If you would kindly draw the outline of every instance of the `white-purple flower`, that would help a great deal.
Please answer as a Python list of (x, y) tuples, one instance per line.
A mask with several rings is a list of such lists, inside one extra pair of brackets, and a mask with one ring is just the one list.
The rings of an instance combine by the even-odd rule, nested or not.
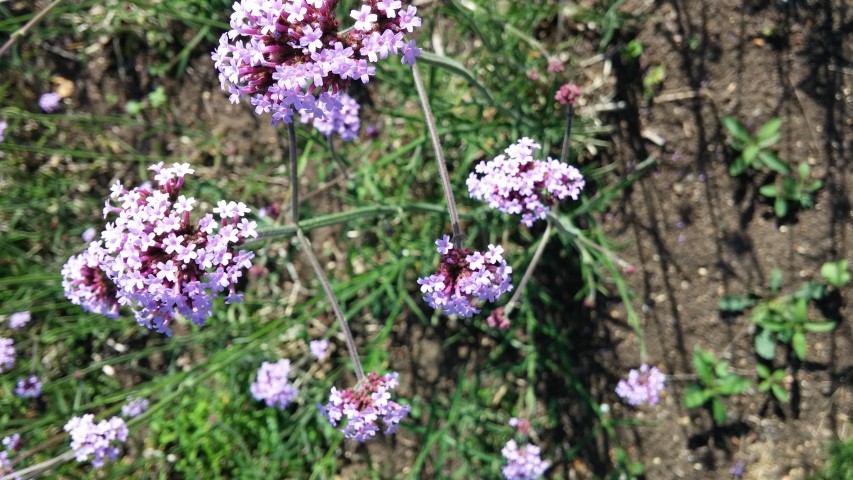
[(280, 409), (285, 409), (291, 403), (298, 393), (298, 389), (288, 382), (288, 376), (291, 369), (289, 359), (281, 359), (275, 363), (263, 362), (258, 371), (255, 382), (251, 384), (250, 390), (254, 398), (260, 401), (264, 401), (268, 407), (276, 407)]
[(370, 372), (362, 381), (353, 388), (339, 391), (334, 387), (331, 388), (329, 402), (325, 405), (318, 405), (322, 415), (327, 419), (332, 426), (337, 426), (345, 417), (347, 423), (341, 431), (346, 438), (362, 442), (373, 439), (380, 428), (378, 424), (380, 419), (385, 426), (384, 434), (392, 434), (396, 432), (400, 421), (407, 417), (412, 407), (392, 401), (390, 392), (399, 385), (398, 374), (394, 372), (381, 376), (374, 372)]
[(520, 448), (514, 439), (510, 439), (503, 448), (501, 452), (508, 463), (502, 468), (503, 474), (506, 480), (532, 480), (541, 478), (550, 465), (549, 462), (545, 461), (540, 458), (540, 448), (532, 444), (527, 444)]
[(3, 142), (5, 139), (5, 131), (8, 127), (8, 123), (4, 120), (0, 120), (0, 142)]
[(666, 376), (656, 367), (644, 364), (637, 370), (634, 369), (630, 370), (628, 378), (622, 380), (617, 384), (616, 393), (631, 405), (637, 406), (647, 403), (651, 405), (657, 404), (659, 400), (659, 393), (665, 388), (666, 380)]
[(2, 438), (2, 445), (9, 450), (16, 452), (21, 450), (23, 448), (23, 444), (20, 434), (16, 433), (15, 434)]
[(0, 337), (0, 373), (3, 373), (12, 369), (14, 366), (16, 355), (14, 346), (14, 342), (12, 339)]
[(328, 350), (330, 343), (327, 339), (310, 340), (309, 347), (312, 356), (314, 356), (317, 360), (322, 361), (326, 359), (329, 354)]
[(341, 95), (352, 81), (367, 82), (375, 73), (374, 63), (390, 54), (403, 56), (404, 63), (412, 64), (420, 51), (412, 44), (406, 45), (405, 32), (411, 32), (422, 23), (414, 6), (408, 6), (404, 11), (400, 1), (369, 2), (350, 12), (355, 25), (344, 34), (340, 32), (335, 10), (337, 0), (287, 0), (281, 1), (244, 0), (235, 3), (229, 30), (220, 37), (219, 47), (211, 54), (219, 74), (222, 89), (228, 92), (232, 103), (239, 103), (241, 98), (248, 97), (257, 114), (270, 114), (274, 125), (279, 122), (291, 123), (294, 113), (303, 111), (315, 118), (327, 117), (342, 108)]
[(49, 92), (41, 95), (38, 102), (40, 107), (44, 112), (49, 113), (53, 112), (59, 109), (60, 105), (61, 97), (60, 95), (54, 92)]
[(446, 235), (436, 241), (437, 250), (441, 255), (438, 270), (435, 274), (417, 279), (425, 300), (433, 309), (441, 308), (446, 315), (459, 315), (463, 317), (470, 317), (480, 312), (476, 302), (494, 302), (505, 293), (512, 290), (511, 276), (512, 267), (508, 265), (502, 255), (503, 250), (501, 246), (489, 245), (489, 250), (484, 254), (467, 248), (457, 249), (451, 244), (449, 236)]
[(147, 412), (149, 405), (149, 401), (144, 398), (134, 398), (128, 397), (126, 404), (122, 405), (121, 411), (123, 416), (130, 419), (135, 418)]
[(115, 460), (119, 453), (118, 445), (123, 444), (126, 440), (129, 432), (123, 419), (119, 417), (112, 417), (94, 424), (94, 415), (87, 414), (82, 417), (72, 417), (63, 429), (71, 436), (71, 447), (74, 451), (78, 462), (90, 461), (94, 468), (101, 468), (107, 460)]
[(544, 161), (533, 159), (533, 153), (542, 147), (526, 136), (506, 149), (504, 153), (489, 161), (479, 163), (467, 179), (467, 186), (471, 197), (487, 202), (489, 207), (508, 214), (521, 214), (521, 222), (530, 228), (536, 220), (545, 218), (552, 205), (567, 198), (577, 200), (586, 183), (582, 175), (575, 167), (550, 158)]
[(83, 254), (71, 258), (63, 269), (63, 284), (68, 298), (89, 310), (115, 317), (118, 313), (118, 305), (132, 306), (138, 324), (171, 335), (170, 323), (177, 313), (188, 319), (201, 327), (212, 312), (213, 300), (220, 295), (226, 295), (226, 303), (240, 302), (243, 297), (234, 290), (244, 270), (250, 267), (254, 253), (236, 249), (245, 241), (257, 237), (256, 223), (243, 218), (249, 210), (244, 203), (220, 201), (213, 211), (218, 217), (206, 213), (197, 223), (191, 222), (190, 213), (194, 199), (180, 195), (185, 176), (194, 172), (188, 164), (177, 164), (167, 167), (160, 163), (151, 167), (159, 187), (151, 190), (143, 186), (128, 190), (119, 181), (114, 184), (104, 209), (104, 217), (114, 213), (118, 217), (106, 225), (99, 241), (93, 242)]
[(20, 379), (17, 383), (15, 390), (15, 394), (23, 398), (35, 398), (41, 395), (42, 385), (41, 381), (34, 375), (32, 375), (25, 379)]
[(301, 119), (301, 123), (306, 123), (311, 122), (316, 129), (327, 138), (333, 134), (337, 134), (346, 142), (351, 141), (357, 137), (360, 126), (360, 121), (359, 114), (360, 106), (357, 101), (342, 91), (338, 97), (341, 105), (339, 109), (332, 110), (325, 115), (317, 115), (300, 109)]
[(14, 330), (21, 328), (27, 324), (31, 319), (31, 313), (28, 311), (23, 311), (21, 312), (16, 312), (11, 314), (8, 319), (9, 327)]

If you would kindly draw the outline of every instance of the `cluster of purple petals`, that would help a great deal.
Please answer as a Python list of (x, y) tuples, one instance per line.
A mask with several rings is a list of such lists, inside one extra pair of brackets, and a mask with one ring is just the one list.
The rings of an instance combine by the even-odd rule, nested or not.
[(569, 105), (567, 104), (575, 105), (577, 101), (581, 94), (580, 87), (575, 84), (568, 83), (570, 84), (565, 84), (560, 87), (555, 95), (555, 99), (562, 105)]
[(3, 446), (9, 450), (0, 452), (0, 476), (7, 475), (13, 473), (12, 466), (13, 462), (9, 457), (10, 452), (14, 454), (15, 452), (20, 451), (23, 446), (23, 443), (20, 438), (20, 434), (17, 433), (10, 436), (4, 437), (2, 441)]
[(60, 95), (54, 92), (49, 92), (41, 95), (38, 102), (40, 107), (44, 112), (49, 113), (53, 112), (59, 109), (60, 105), (61, 97)]
[(129, 397), (126, 404), (122, 406), (121, 411), (123, 416), (130, 419), (135, 418), (147, 412), (149, 405), (149, 401), (144, 398), (131, 398)]
[(27, 324), (31, 319), (31, 313), (28, 311), (24, 311), (22, 312), (16, 312), (10, 315), (8, 319), (9, 324), (9, 328), (13, 329), (13, 330), (21, 328)]
[(16, 354), (14, 347), (14, 341), (11, 339), (0, 337), (0, 373), (11, 370), (13, 367), (15, 362)]
[(541, 478), (550, 465), (549, 462), (545, 461), (540, 458), (540, 447), (531, 444), (527, 444), (520, 448), (514, 439), (510, 439), (502, 449), (502, 454), (508, 463), (502, 469), (504, 477), (508, 480), (532, 480)]
[(95, 424), (93, 414), (87, 414), (82, 417), (74, 417), (65, 425), (64, 429), (71, 436), (71, 447), (74, 451), (78, 462), (90, 461), (94, 468), (101, 468), (107, 459), (114, 460), (118, 457), (119, 452), (118, 445), (126, 441), (128, 434), (128, 430), (124, 421), (119, 417), (112, 417)]
[(521, 214), (521, 222), (530, 228), (536, 220), (545, 218), (552, 205), (567, 198), (577, 200), (586, 182), (578, 169), (554, 159), (536, 160), (532, 154), (542, 147), (529, 138), (525, 137), (506, 149), (504, 153), (489, 161), (479, 163), (467, 179), (467, 186), (471, 197), (487, 202), (490, 207), (509, 214)]
[(116, 286), (108, 277), (102, 266), (107, 254), (100, 242), (94, 242), (80, 254), (70, 257), (62, 269), (61, 273), (63, 278), (62, 282), (66, 297), (73, 303), (81, 306), (84, 310), (111, 318), (117, 318), (119, 314), (119, 304)]
[(432, 275), (418, 279), (425, 300), (433, 309), (441, 308), (445, 314), (469, 317), (481, 312), (475, 305), (476, 300), (493, 302), (512, 289), (511, 277), (512, 267), (508, 265), (502, 255), (504, 249), (500, 246), (488, 245), (488, 251), (483, 253), (466, 248), (456, 249), (451, 242), (449, 235), (445, 235), (435, 242), (441, 255), (438, 271)]
[(354, 140), (357, 137), (360, 126), (360, 121), (359, 114), (360, 106), (357, 101), (342, 91), (338, 98), (341, 105), (339, 109), (335, 109), (329, 112), (324, 116), (320, 116), (300, 110), (302, 123), (312, 122), (313, 126), (324, 136), (329, 137), (333, 134), (337, 134), (346, 142)]
[(666, 376), (656, 367), (643, 364), (638, 370), (634, 369), (630, 370), (627, 380), (622, 380), (617, 384), (616, 393), (625, 400), (632, 406), (638, 406), (646, 403), (653, 405), (657, 404), (659, 400), (659, 393), (665, 388)]
[(11, 467), (12, 463), (13, 462), (9, 459), (9, 455), (7, 451), (2, 451), (4, 452), (0, 452), (0, 475), (4, 476), (14, 472)]
[(309, 347), (312, 356), (318, 360), (321, 361), (325, 360), (329, 354), (328, 350), (330, 343), (327, 339), (310, 340)]
[(243, 217), (250, 211), (243, 203), (219, 201), (214, 210), (192, 223), (190, 215), (197, 200), (180, 194), (185, 176), (194, 172), (188, 164), (175, 164), (166, 168), (161, 162), (149, 168), (156, 173), (157, 188), (138, 187), (128, 191), (119, 181), (111, 187), (111, 194), (104, 209), (104, 217), (114, 213), (118, 218), (106, 225), (100, 240), (92, 243), (87, 251), (70, 259), (63, 269), (63, 284), (68, 298), (90, 310), (110, 316), (118, 315), (118, 305), (132, 306), (138, 324), (171, 335), (169, 324), (178, 313), (202, 327), (212, 310), (213, 299), (227, 291), (226, 303), (240, 302), (243, 297), (234, 291), (243, 270), (250, 267), (254, 253), (235, 249), (246, 240), (257, 237), (256, 223)]
[(3, 142), (5, 139), (5, 131), (8, 127), (8, 123), (4, 120), (0, 120), (0, 142)]
[(41, 395), (42, 385), (41, 381), (34, 375), (32, 375), (26, 379), (20, 379), (17, 383), (15, 390), (15, 394), (23, 398), (35, 398)]
[(229, 92), (232, 103), (238, 103), (241, 97), (248, 97), (257, 114), (271, 113), (273, 124), (280, 122), (291, 123), (294, 112), (302, 111), (316, 117), (323, 117), (342, 108), (340, 93), (345, 91), (352, 80), (367, 83), (375, 73), (374, 63), (391, 55), (402, 55), (402, 62), (411, 65), (420, 53), (413, 40), (406, 41), (405, 35), (422, 25), (415, 6), (403, 6), (400, 0), (370, 0), (349, 14), (355, 25), (345, 32), (340, 32), (335, 10), (339, 2), (335, 0), (243, 0), (235, 3), (230, 23), (231, 29), (220, 37), (219, 47), (211, 54), (219, 74), (222, 89)]
[(250, 385), (251, 392), (255, 399), (265, 402), (268, 407), (276, 407), (280, 409), (285, 409), (288, 405), (298, 395), (298, 389), (288, 382), (288, 378), (291, 368), (289, 359), (281, 359), (275, 363), (263, 362), (257, 373), (256, 381)]
[(23, 447), (23, 443), (21, 440), (20, 434), (16, 433), (14, 434), (3, 438), (2, 445), (9, 450), (15, 452), (20, 451)]
[(394, 372), (381, 376), (372, 371), (357, 385), (353, 388), (340, 391), (332, 387), (328, 404), (319, 406), (321, 412), (327, 419), (332, 426), (337, 426), (346, 416), (347, 424), (342, 430), (346, 438), (362, 442), (373, 439), (379, 430), (377, 423), (381, 419), (385, 426), (384, 434), (393, 434), (397, 429), (399, 422), (409, 414), (411, 407), (398, 404), (391, 400), (391, 392), (399, 385), (398, 374)]

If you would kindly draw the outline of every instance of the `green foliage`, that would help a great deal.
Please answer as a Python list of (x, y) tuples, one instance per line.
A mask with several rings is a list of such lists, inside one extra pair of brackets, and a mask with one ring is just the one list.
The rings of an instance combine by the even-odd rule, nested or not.
[(851, 275), (848, 266), (848, 260), (845, 259), (834, 262), (828, 262), (822, 265), (820, 272), (829, 285), (838, 288), (846, 286), (851, 282)]
[(662, 64), (651, 68), (645, 75), (643, 78), (643, 84), (644, 98), (648, 100), (654, 96), (656, 92), (662, 84), (666, 77), (666, 66)]
[(682, 404), (687, 408), (697, 408), (703, 406), (709, 406), (714, 422), (718, 425), (724, 424), (727, 418), (726, 408), (721, 397), (736, 395), (744, 392), (750, 388), (749, 380), (735, 373), (729, 371), (729, 362), (724, 360), (718, 360), (713, 352), (701, 349), (697, 344), (694, 350), (693, 360), (694, 368), (699, 379), (699, 383), (692, 384), (685, 388), (685, 395)]
[(803, 162), (799, 166), (797, 175), (786, 175), (781, 178), (780, 185), (772, 184), (763, 185), (759, 190), (760, 194), (766, 197), (774, 199), (774, 211), (777, 217), (781, 218), (786, 216), (790, 212), (789, 203), (793, 203), (804, 209), (811, 208), (814, 204), (814, 193), (822, 187), (822, 182), (818, 180), (809, 181), (810, 171), (808, 164)]
[(820, 473), (810, 478), (810, 480), (853, 480), (853, 439), (848, 439), (845, 441), (837, 442), (832, 444), (829, 449), (829, 458), (826, 465)]
[(782, 382), (785, 376), (785, 370), (781, 369), (777, 369), (772, 371), (764, 364), (757, 364), (756, 367), (760, 382), (758, 388), (760, 392), (771, 392), (778, 401), (786, 404), (789, 400), (789, 395)]
[(726, 116), (720, 121), (731, 137), (730, 146), (739, 153), (729, 168), (730, 175), (738, 177), (750, 169), (757, 170), (770, 170), (782, 174), (789, 174), (791, 170), (789, 165), (768, 149), (779, 141), (782, 122), (778, 117), (770, 120), (760, 128), (758, 132), (754, 135), (734, 117)]

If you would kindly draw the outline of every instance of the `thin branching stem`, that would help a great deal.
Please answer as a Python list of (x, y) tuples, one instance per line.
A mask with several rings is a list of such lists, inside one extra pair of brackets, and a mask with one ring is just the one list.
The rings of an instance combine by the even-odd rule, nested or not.
[(55, 0), (50, 4), (48, 5), (36, 15), (21, 28), (13, 33), (0, 49), (0, 58), (16, 43), (18, 39), (22, 37), (33, 27), (37, 24), (54, 8), (60, 4), (62, 0)]
[[(296, 234), (303, 251), (308, 257), (311, 265), (330, 303), (335, 316), (344, 335), (348, 352), (352, 360), (358, 383), (364, 379), (364, 372), (359, 358), (354, 339), (350, 330), (343, 312), (320, 263), (313, 250), (310, 242), (299, 227), (296, 226)], [(299, 217), (297, 162), (296, 135), (294, 125), (291, 121), (288, 125), (290, 166), (291, 172), (291, 212), (292, 222), (298, 225)]]
[(458, 213), (446, 164), (436, 127), (435, 122), (424, 86), (416, 64), (412, 66), (412, 73), (415, 85), (422, 107), (435, 154), (441, 180), (448, 207), (448, 211), (450, 216), (453, 235), (452, 241), (457, 249), (461, 249), (463, 241), (465, 237), (461, 230)]
[(515, 291), (505, 308), (504, 314), (508, 317), (513, 310), (517, 307), (520, 301), (521, 295), (525, 287), (532, 275), (533, 271), (539, 262), (552, 233), (552, 222), (548, 218), (546, 228), (534, 254), (531, 261), (517, 286)]
[(561, 154), (561, 158), (560, 159), (562, 163), (566, 163), (568, 159), (570, 147), (570, 142), (574, 112), (574, 107), (573, 103), (569, 103), (567, 107), (567, 118)]

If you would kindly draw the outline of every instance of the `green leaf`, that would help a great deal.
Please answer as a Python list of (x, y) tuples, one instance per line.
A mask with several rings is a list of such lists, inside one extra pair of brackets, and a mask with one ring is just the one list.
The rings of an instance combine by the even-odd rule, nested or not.
[(740, 313), (756, 304), (754, 300), (747, 297), (736, 295), (727, 295), (720, 299), (719, 304), (719, 309), (724, 312)]
[(752, 166), (755, 162), (756, 158), (760, 152), (760, 148), (756, 145), (750, 144), (743, 150), (742, 155), (744, 161), (747, 166)]
[(683, 401), (683, 405), (687, 408), (696, 408), (701, 406), (707, 402), (713, 395), (712, 393), (694, 384), (685, 389), (685, 395)]
[(815, 282), (808, 282), (803, 284), (801, 288), (794, 294), (798, 298), (803, 298), (813, 300), (819, 300), (823, 298), (825, 294), (825, 285), (821, 283)]
[(727, 396), (739, 394), (747, 390), (751, 383), (747, 378), (732, 373), (721, 379), (717, 387), (717, 391), (721, 394)]
[(729, 175), (735, 177), (741, 175), (746, 170), (747, 166), (742, 156), (738, 156), (729, 167)]
[(714, 367), (714, 372), (716, 376), (721, 378), (727, 376), (729, 369), (729, 361), (719, 361)]
[(832, 286), (840, 288), (847, 285), (851, 280), (851, 275), (848, 269), (848, 260), (840, 260), (836, 262), (828, 262), (822, 265), (820, 272), (826, 281)]
[(766, 360), (772, 360), (775, 358), (776, 342), (771, 331), (763, 328), (762, 330), (755, 338), (755, 343), (756, 353), (762, 358)]
[(806, 344), (806, 338), (803, 332), (797, 330), (793, 335), (791, 341), (791, 346), (794, 352), (801, 361), (805, 360), (807, 347)]
[(808, 319), (808, 300), (803, 298), (796, 298), (793, 302), (792, 308), (788, 311), (791, 316), (791, 320), (798, 323), (805, 323)]
[(836, 328), (836, 323), (829, 321), (827, 322), (809, 322), (804, 324), (803, 326), (806, 331), (813, 332), (828, 332)]
[(778, 268), (774, 268), (771, 272), (769, 284), (772, 293), (778, 292), (781, 287), (782, 283), (782, 272)]
[(770, 379), (766, 379), (766, 380), (761, 381), (758, 386), (759, 393), (760, 392), (766, 392), (771, 389), (772, 384)]
[(805, 190), (810, 193), (814, 193), (822, 187), (822, 181), (818, 180), (815, 180), (805, 187)]
[(777, 384), (773, 384), (771, 387), (772, 392), (777, 399), (781, 402), (786, 403), (789, 401), (789, 395), (786, 389), (781, 385)]
[(784, 198), (780, 196), (781, 197), (776, 197), (774, 204), (774, 211), (777, 217), (780, 218), (785, 217), (788, 211), (788, 206), (787, 202)]
[(756, 365), (756, 370), (760, 378), (766, 378), (770, 377), (771, 373), (769, 368), (765, 365), (760, 363)]
[(693, 359), (694, 367), (699, 377), (706, 385), (710, 385), (712, 381), (711, 370), (714, 361), (713, 354), (696, 347), (694, 351)]
[(802, 180), (806, 180), (809, 176), (810, 172), (810, 168), (808, 164), (805, 162), (801, 162), (798, 166), (798, 173), (800, 177)]
[(714, 420), (717, 425), (721, 425), (725, 423), (727, 419), (726, 409), (724, 405), (719, 398), (714, 398), (712, 402), (712, 413)]
[(764, 196), (772, 198), (778, 196), (779, 194), (777, 187), (773, 184), (767, 184), (769, 185), (764, 185), (759, 188), (759, 193)]
[(733, 117), (729, 116), (724, 116), (721, 120), (722, 124), (732, 137), (744, 143), (752, 143), (752, 137), (749, 131), (737, 120)]
[(771, 170), (783, 174), (790, 174), (792, 169), (782, 160), (778, 156), (773, 153), (761, 150), (758, 154), (759, 158), (764, 165)]
[(783, 121), (778, 117), (770, 120), (761, 127), (756, 136), (756, 139), (763, 149), (774, 144), (780, 139), (780, 129)]

